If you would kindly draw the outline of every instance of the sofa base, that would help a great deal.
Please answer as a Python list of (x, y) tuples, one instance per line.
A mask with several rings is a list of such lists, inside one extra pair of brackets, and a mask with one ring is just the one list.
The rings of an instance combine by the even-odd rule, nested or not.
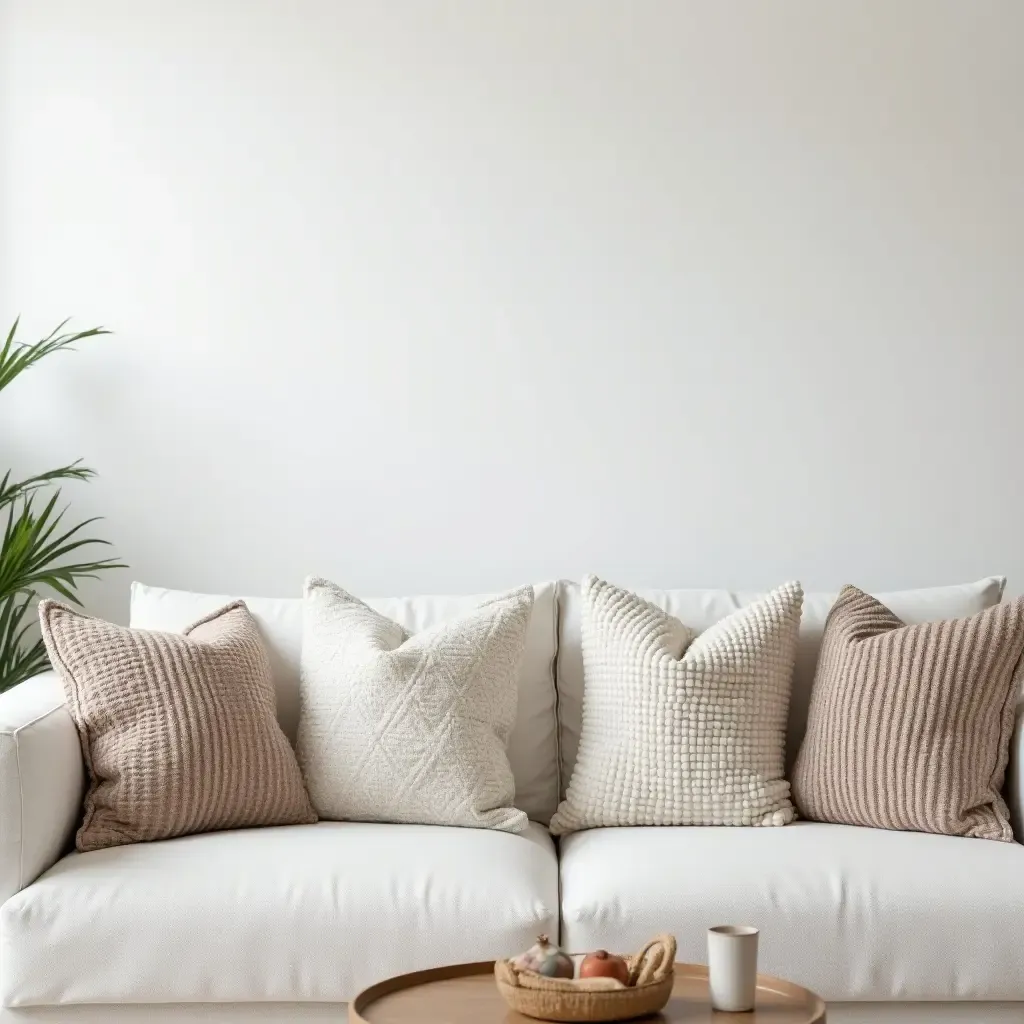
[[(0, 1024), (255, 1024), (322, 1024), (329, 1021), (338, 1024), (347, 1020), (347, 1003), (299, 1003), (99, 1005), (0, 1009)], [(1019, 1024), (1024, 1018), (1024, 1002), (929, 1002), (895, 1003), (830, 1003), (827, 1012), (829, 1024)]]

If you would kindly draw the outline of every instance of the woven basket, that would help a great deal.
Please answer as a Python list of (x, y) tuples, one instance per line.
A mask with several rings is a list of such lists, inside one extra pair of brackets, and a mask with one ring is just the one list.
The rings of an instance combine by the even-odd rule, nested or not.
[(657, 1013), (667, 1004), (672, 992), (676, 942), (672, 936), (661, 936), (649, 942), (638, 954), (626, 958), (630, 969), (628, 985), (612, 978), (568, 979), (550, 978), (529, 970), (517, 969), (509, 959), (495, 962), (495, 975), (498, 989), (508, 1006), (519, 1013), (542, 1020), (562, 1022), (597, 1022), (620, 1021)]

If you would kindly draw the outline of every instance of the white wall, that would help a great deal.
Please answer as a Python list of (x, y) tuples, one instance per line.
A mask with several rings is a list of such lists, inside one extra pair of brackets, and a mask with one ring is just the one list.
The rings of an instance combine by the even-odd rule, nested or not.
[(103, 477), (73, 492), (75, 510), (97, 514), (133, 570), (92, 590), (93, 609), (123, 616), (128, 579), (200, 589), (296, 594), (305, 572), (327, 573), (360, 593), (478, 590), (594, 569), (626, 584), (768, 586), (794, 576), (810, 587), (929, 585), (1003, 571), (1024, 588), (1021, 442), (1024, 435), (1024, 4), (1016, 0), (773, 1), (481, 0), (0, 0), (0, 317), (20, 312), (36, 335), (67, 313), (115, 328), (118, 336), (46, 366), (1, 397), (0, 460), (25, 471), (84, 454)]

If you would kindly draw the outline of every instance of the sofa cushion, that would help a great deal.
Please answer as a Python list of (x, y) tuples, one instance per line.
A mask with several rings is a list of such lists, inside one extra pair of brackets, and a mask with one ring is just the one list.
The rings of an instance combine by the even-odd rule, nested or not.
[(345, 1001), (367, 985), (386, 976), (442, 964), (499, 957), (529, 947), (538, 932), (557, 930), (558, 884), (555, 850), (546, 830), (532, 822), (523, 834), (436, 826), (324, 823), (315, 825), (215, 833), (68, 856), (0, 908), (1, 999), (6, 1006), (106, 1002)]
[(466, 615), (413, 634), (325, 578), (311, 577), (306, 581), (300, 690), (301, 704), (297, 751), (312, 803), (323, 819), (485, 827), (520, 833), (527, 826), (527, 814), (514, 806), (515, 786), (506, 751), (516, 714), (518, 673), (533, 605), (533, 588), (525, 586), (489, 601)]
[(880, 828), (912, 830), (1013, 842), (1007, 806), (1001, 795), (1024, 662), (1024, 598), (1006, 602), (970, 617), (908, 626), (880, 602), (852, 586), (844, 587), (828, 618), (809, 712), (808, 727), (792, 776), (794, 792), (802, 815), (811, 820)]
[(41, 630), (49, 657), (63, 681), (68, 708), (78, 730), (89, 780), (75, 846), (81, 851), (223, 829), (312, 823), (316, 821), (296, 758), (275, 717), (275, 695), (268, 659), (255, 622), (243, 602), (231, 602), (188, 627), (183, 635), (163, 631), (135, 630), (96, 619), (57, 601), (44, 600), (38, 605)]
[(561, 843), (562, 941), (570, 951), (602, 948), (632, 950), (656, 933), (670, 931), (679, 939), (679, 961), (706, 962), (706, 928), (719, 924), (749, 924), (761, 929), (759, 970), (795, 981), (831, 1000), (1024, 1000), (1024, 914), (1024, 846), (964, 838), (797, 821), (783, 829), (675, 828), (598, 829), (571, 835)]
[[(561, 581), (558, 586), (558, 640), (557, 663), (558, 707), (562, 797), (572, 775), (578, 748), (582, 721), (583, 669), (581, 639), (581, 590), (577, 583)], [(907, 624), (951, 618), (967, 617), (999, 603), (1005, 584), (1005, 577), (989, 577), (970, 584), (886, 593), (875, 595)], [(792, 767), (804, 734), (813, 679), (826, 619), (838, 593), (814, 592), (804, 594), (800, 634), (793, 679), (786, 747), (787, 770)], [(661, 590), (641, 589), (635, 592), (693, 629), (704, 630), (739, 609), (763, 597), (763, 593), (702, 589)]]
[(582, 641), (586, 681), (583, 728), (579, 754), (566, 796), (550, 823), (554, 835), (597, 826), (664, 825), (721, 825), (782, 826), (795, 818), (788, 780), (783, 777), (785, 735), (794, 657), (798, 639), (802, 593), (799, 583), (790, 582), (699, 634), (639, 596), (590, 575), (583, 582)]
[[(556, 587), (554, 583), (534, 584), (535, 599), (519, 674), (517, 715), (507, 751), (516, 784), (516, 805), (534, 820), (547, 824), (557, 805), (559, 794), (554, 667), (557, 634)], [(287, 736), (294, 742), (297, 730), (299, 702), (299, 670), (302, 633), (302, 598), (246, 598), (246, 604), (258, 623), (269, 654), (277, 692), (278, 718)], [(134, 627), (177, 631), (233, 599), (225, 596), (165, 589), (132, 583), (130, 624)], [(372, 608), (415, 633), (468, 613), (493, 594), (476, 596), (431, 596), (364, 599)]]

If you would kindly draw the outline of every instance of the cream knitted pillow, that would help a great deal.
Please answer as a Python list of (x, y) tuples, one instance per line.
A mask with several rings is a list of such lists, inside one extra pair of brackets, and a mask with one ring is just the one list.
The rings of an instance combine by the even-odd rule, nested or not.
[(582, 584), (582, 646), (584, 670), (583, 724), (578, 757), (567, 794), (551, 822), (551, 831), (557, 835), (590, 827), (656, 825), (784, 825), (795, 818), (784, 770), (785, 731), (803, 595), (799, 583), (787, 583), (700, 634), (636, 595), (589, 575)]
[(413, 635), (329, 581), (310, 577), (305, 586), (300, 687), (301, 700), (297, 750), (312, 802), (322, 818), (481, 827), (520, 832), (528, 825), (525, 813), (514, 806), (515, 781), (505, 752), (516, 717), (518, 675), (533, 603), (533, 588), (527, 586), (491, 600), (467, 615)]

